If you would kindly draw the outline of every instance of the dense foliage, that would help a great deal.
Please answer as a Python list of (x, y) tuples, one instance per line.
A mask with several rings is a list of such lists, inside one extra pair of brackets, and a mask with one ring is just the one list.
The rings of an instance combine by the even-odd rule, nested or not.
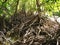
[(37, 4), (36, 2), (40, 3), (38, 4), (40, 9), (43, 11), (45, 11), (43, 12), (49, 14), (47, 15), (52, 15), (52, 13), (57, 12), (59, 12), (60, 10), (60, 0), (37, 0), (39, 1), (33, 0), (1, 0), (0, 3), (0, 15), (3, 16), (1, 15), (6, 15), (6, 17), (8, 17), (12, 15), (16, 12), (19, 12), (21, 10), (25, 10), (26, 12), (29, 11), (33, 11), (31, 12), (37, 11), (37, 7), (38, 9)]

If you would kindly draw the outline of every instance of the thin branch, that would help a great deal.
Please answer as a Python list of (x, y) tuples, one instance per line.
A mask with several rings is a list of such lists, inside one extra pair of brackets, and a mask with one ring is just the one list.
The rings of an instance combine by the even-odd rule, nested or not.
[(39, 0), (36, 0), (36, 4), (38, 12), (42, 11), (41, 10), (40, 7)]
[(17, 13), (17, 9), (19, 4), (19, 0), (17, 0), (16, 7), (14, 14), (16, 14)]

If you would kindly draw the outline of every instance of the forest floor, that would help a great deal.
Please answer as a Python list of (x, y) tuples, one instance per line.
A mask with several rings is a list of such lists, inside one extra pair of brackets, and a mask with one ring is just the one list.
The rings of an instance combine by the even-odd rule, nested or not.
[(0, 17), (0, 45), (60, 45), (60, 24), (55, 20), (56, 21), (52, 21), (46, 16), (33, 15), (32, 13), (32, 15), (28, 14), (27, 16), (23, 14), (18, 14), (11, 16), (12, 17), (8, 20), (7, 21), (4, 17)]

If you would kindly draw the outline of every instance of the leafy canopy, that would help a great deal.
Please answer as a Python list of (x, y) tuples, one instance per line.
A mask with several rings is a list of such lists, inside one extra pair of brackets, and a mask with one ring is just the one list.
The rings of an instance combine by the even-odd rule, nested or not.
[[(14, 14), (14, 13), (19, 11), (23, 9), (23, 10), (28, 11), (34, 11), (32, 12), (37, 11), (37, 7), (36, 0), (0, 0), (0, 16), (6, 15), (6, 17), (8, 17)], [(59, 12), (57, 14), (59, 17), (60, 13), (60, 0), (38, 0), (40, 5), (40, 9), (44, 11), (42, 12), (49, 14), (47, 15), (52, 15), (54, 13)]]

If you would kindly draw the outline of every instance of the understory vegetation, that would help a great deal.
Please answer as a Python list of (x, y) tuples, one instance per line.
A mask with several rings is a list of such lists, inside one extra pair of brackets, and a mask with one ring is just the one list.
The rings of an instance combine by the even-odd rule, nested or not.
[(60, 45), (60, 0), (1, 0), (0, 3), (0, 45)]

